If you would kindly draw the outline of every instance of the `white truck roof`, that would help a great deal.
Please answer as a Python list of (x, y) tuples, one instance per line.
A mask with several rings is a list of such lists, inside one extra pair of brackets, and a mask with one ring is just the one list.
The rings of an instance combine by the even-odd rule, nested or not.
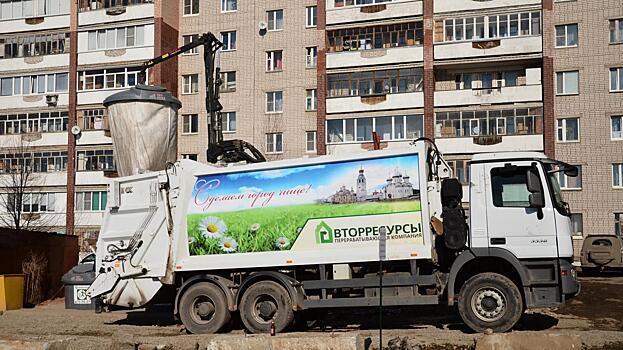
[(487, 153), (475, 154), (472, 159), (473, 162), (490, 161), (495, 161), (507, 159), (546, 159), (547, 157), (544, 153), (538, 152), (498, 152), (494, 153)]

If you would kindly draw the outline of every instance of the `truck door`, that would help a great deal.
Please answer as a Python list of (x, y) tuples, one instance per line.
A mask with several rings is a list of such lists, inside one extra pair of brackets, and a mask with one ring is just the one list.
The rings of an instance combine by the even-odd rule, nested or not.
[[(510, 251), (519, 258), (532, 258), (557, 257), (557, 249), (555, 215), (542, 167), (539, 163), (528, 161), (519, 161), (521, 162), (485, 164), (486, 189), (488, 242), (490, 248), (496, 247), (506, 249)], [(537, 208), (530, 204), (530, 193), (528, 189), (528, 172), (531, 170), (539, 176), (545, 207)]]

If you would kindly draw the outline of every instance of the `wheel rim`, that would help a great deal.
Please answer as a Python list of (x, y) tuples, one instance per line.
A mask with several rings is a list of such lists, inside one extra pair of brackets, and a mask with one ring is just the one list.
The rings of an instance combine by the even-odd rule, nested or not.
[(195, 322), (202, 324), (209, 323), (214, 317), (216, 310), (215, 304), (209, 297), (205, 296), (198, 296), (193, 300), (192, 307), (192, 311), (191, 316)]
[(273, 320), (278, 311), (278, 303), (272, 296), (268, 295), (259, 295), (253, 302), (253, 316), (257, 323), (268, 324), (272, 320)]
[(498, 289), (494, 287), (484, 287), (477, 290), (473, 295), (471, 301), (471, 306), (474, 313), (480, 320), (487, 322), (493, 322), (499, 320), (504, 314), (507, 307), (507, 303), (505, 295)]

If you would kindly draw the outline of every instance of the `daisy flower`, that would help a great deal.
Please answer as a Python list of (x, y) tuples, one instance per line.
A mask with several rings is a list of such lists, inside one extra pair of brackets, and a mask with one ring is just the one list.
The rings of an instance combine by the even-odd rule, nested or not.
[(259, 230), (261, 226), (259, 223), (255, 223), (251, 225), (250, 225), (249, 229), (251, 232), (255, 232)]
[(233, 238), (229, 237), (223, 237), (220, 242), (219, 246), (221, 250), (228, 253), (235, 252), (238, 246), (238, 244)]
[(288, 247), (290, 244), (290, 242), (288, 238), (284, 236), (282, 236), (278, 238), (277, 239), (275, 242), (275, 246), (280, 249), (284, 249)]
[(198, 226), (199, 231), (205, 238), (209, 239), (214, 238), (221, 238), (227, 229), (226, 225), (221, 219), (216, 217), (210, 216), (200, 222)]

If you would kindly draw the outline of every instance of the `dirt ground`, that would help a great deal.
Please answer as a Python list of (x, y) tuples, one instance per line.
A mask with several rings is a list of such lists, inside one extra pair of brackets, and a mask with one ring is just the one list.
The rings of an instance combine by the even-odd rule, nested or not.
[[(63, 340), (69, 349), (110, 349), (117, 343), (149, 344), (151, 349), (157, 346), (176, 349), (193, 349), (202, 348), (212, 340), (248, 337), (240, 327), (227, 334), (209, 335), (189, 335), (172, 317), (170, 308), (166, 306), (156, 306), (146, 310), (120, 311), (98, 314), (89, 311), (65, 310), (62, 298), (33, 308), (6, 312), (0, 316), (0, 349), (4, 349), (2, 342), (19, 341), (35, 342), (39, 344)], [(585, 349), (602, 349), (606, 350), (623, 349), (623, 275), (581, 278), (582, 293), (576, 298), (571, 300), (562, 308), (555, 310), (538, 310), (527, 313), (513, 332), (535, 331), (580, 336)], [(437, 308), (401, 308), (385, 310), (383, 322), (385, 342), (418, 344), (419, 349), (473, 349), (475, 340), (482, 335), (471, 333), (452, 310), (441, 310)], [(324, 321), (304, 332), (293, 332), (277, 336), (285, 337), (345, 337), (357, 335), (363, 338), (370, 337), (377, 343), (378, 329), (378, 313), (374, 310), (349, 309), (338, 312), (326, 312), (317, 316)]]

